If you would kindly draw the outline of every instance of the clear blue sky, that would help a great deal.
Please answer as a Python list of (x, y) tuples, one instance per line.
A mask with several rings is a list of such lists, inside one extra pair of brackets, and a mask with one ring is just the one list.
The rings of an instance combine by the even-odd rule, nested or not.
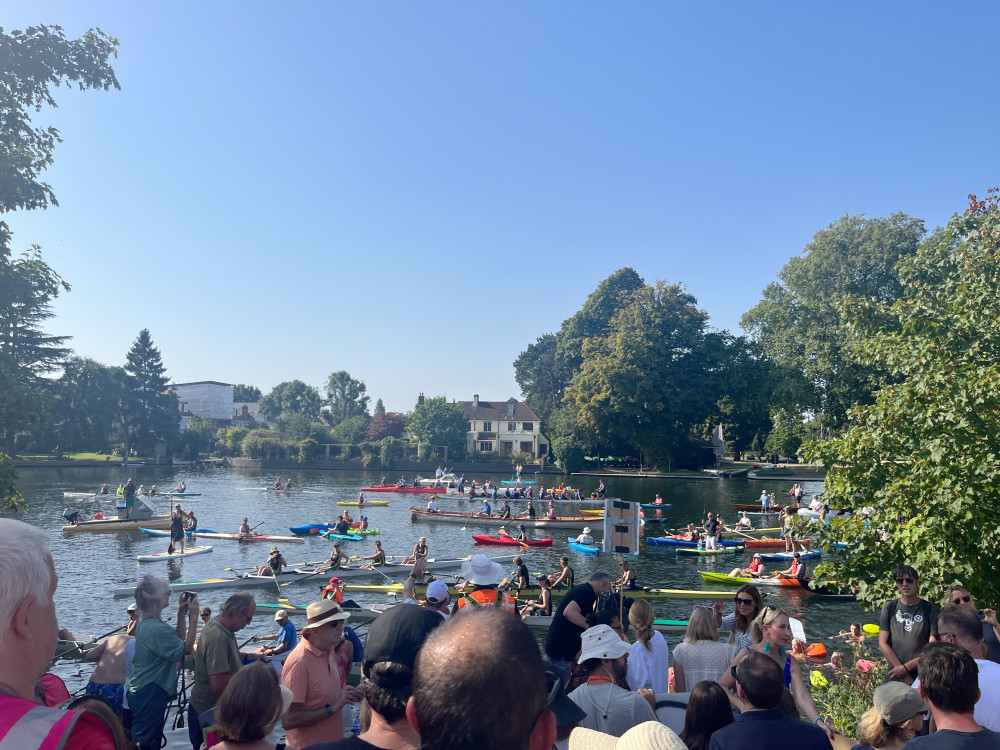
[(211, 380), (252, 383), (265, 390), (295, 377), (321, 388), (329, 372), (346, 369), (392, 410), (409, 410), (418, 394), (505, 399), (518, 393), (511, 362), (538, 335), (557, 330), (604, 277), (629, 264), (646, 279), (684, 283), (717, 327), (732, 330), (788, 259), (802, 250), (814, 232), (849, 212), (880, 216), (901, 210), (937, 227), (966, 206), (966, 195), (998, 184), (997, 3), (856, 3), (476, 2), (128, 2), (4, 0), (0, 23), (7, 30), (38, 23), (59, 24), (74, 38), (95, 25), (122, 40), (116, 67), (122, 92), (57, 92), (60, 109), (39, 113), (34, 121), (58, 126), (65, 138), (47, 175), (62, 205), (45, 212), (8, 214), (17, 250), (40, 243), (47, 261), (74, 286), (57, 304), (50, 331), (72, 335), (76, 353), (118, 365), (141, 328), (149, 327), (173, 381)]

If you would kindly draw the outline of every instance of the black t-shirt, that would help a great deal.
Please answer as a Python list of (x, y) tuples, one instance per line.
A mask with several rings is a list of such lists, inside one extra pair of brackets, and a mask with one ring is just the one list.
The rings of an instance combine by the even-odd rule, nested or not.
[(1000, 734), (984, 728), (981, 732), (961, 732), (953, 730), (939, 730), (931, 735), (916, 738), (904, 744), (904, 749), (911, 750), (992, 750), (1000, 747)]
[(917, 604), (910, 606), (903, 604), (898, 598), (883, 606), (880, 616), (879, 631), (889, 631), (889, 644), (902, 663), (912, 660), (928, 642), (931, 636), (937, 636), (937, 620), (940, 608), (927, 600), (919, 599)]
[(718, 536), (719, 525), (717, 520), (713, 519), (706, 522), (704, 528), (709, 536)]
[(379, 750), (378, 747), (359, 738), (358, 736), (353, 735), (340, 740), (315, 744), (309, 746), (302, 750)]
[(517, 566), (517, 579), (524, 587), (531, 587), (530, 579), (528, 569), (526, 565), (523, 563)]
[(563, 660), (574, 660), (581, 647), (581, 636), (585, 628), (581, 628), (563, 616), (566, 607), (572, 602), (577, 602), (581, 613), (584, 617), (593, 611), (597, 600), (597, 595), (590, 583), (583, 583), (572, 588), (562, 599), (554, 617), (548, 633), (545, 649), (545, 653), (552, 659)]

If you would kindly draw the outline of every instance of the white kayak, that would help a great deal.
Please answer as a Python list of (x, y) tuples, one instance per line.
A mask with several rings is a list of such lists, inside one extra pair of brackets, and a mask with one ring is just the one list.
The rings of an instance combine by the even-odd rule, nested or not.
[[(796, 512), (799, 516), (813, 520), (820, 520), (822, 515), (820, 511), (811, 510), (807, 508), (801, 508)], [(851, 512), (840, 510), (831, 510), (826, 515), (826, 521), (829, 521), (835, 518), (840, 518), (845, 519), (851, 516)]]
[(63, 495), (64, 499), (93, 499), (97, 498), (108, 499), (114, 499), (117, 497), (115, 493), (111, 492), (102, 494), (97, 492), (64, 492)]
[(139, 555), (136, 559), (140, 562), (155, 562), (208, 553), (213, 550), (213, 546), (204, 546), (200, 547), (187, 547), (183, 553), (179, 551), (172, 554), (165, 552), (161, 552), (144, 555)]

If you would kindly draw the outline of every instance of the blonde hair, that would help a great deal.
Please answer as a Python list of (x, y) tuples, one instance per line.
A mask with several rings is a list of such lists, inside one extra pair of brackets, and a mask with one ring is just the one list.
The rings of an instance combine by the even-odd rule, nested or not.
[(754, 644), (763, 642), (764, 638), (763, 628), (768, 627), (781, 615), (788, 617), (790, 616), (778, 607), (768, 605), (762, 608), (760, 612), (751, 625), (752, 640)]
[(944, 597), (941, 606), (942, 608), (946, 608), (952, 606), (951, 600), (952, 594), (956, 592), (965, 594), (970, 597), (970, 603), (974, 603), (974, 599), (970, 591), (966, 587), (959, 585), (953, 585), (947, 587), (944, 592)]
[(889, 725), (874, 707), (864, 713), (859, 721), (858, 728), (858, 739), (860, 743), (869, 745), (875, 748), (881, 748), (891, 744), (896, 744), (910, 740), (915, 736), (915, 732), (904, 727), (913, 717), (898, 725)]
[(633, 603), (628, 615), (629, 622), (635, 630), (636, 638), (642, 643), (646, 650), (653, 651), (650, 641), (654, 633), (654, 616), (653, 609), (649, 602), (643, 599), (636, 599)]
[(685, 643), (695, 643), (700, 640), (719, 641), (719, 635), (714, 612), (711, 607), (695, 606), (692, 611), (683, 641)]

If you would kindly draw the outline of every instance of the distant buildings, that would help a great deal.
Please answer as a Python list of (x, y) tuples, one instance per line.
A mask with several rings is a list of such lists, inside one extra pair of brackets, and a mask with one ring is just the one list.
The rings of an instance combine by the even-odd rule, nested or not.
[(191, 416), (197, 415), (208, 419), (229, 421), (234, 418), (233, 405), (233, 398), (234, 388), (232, 384), (227, 384), (215, 381), (197, 381), (197, 382), (173, 384), (168, 387), (177, 395), (181, 421), (181, 431), (185, 430), (187, 423)]
[(466, 446), (469, 453), (492, 453), (500, 455), (522, 452), (537, 458), (548, 452), (549, 441), (542, 433), (541, 419), (525, 404), (513, 398), (499, 402), (481, 401), (477, 393), (471, 401), (459, 401), (456, 406), (462, 409), (463, 415), (470, 423)]

